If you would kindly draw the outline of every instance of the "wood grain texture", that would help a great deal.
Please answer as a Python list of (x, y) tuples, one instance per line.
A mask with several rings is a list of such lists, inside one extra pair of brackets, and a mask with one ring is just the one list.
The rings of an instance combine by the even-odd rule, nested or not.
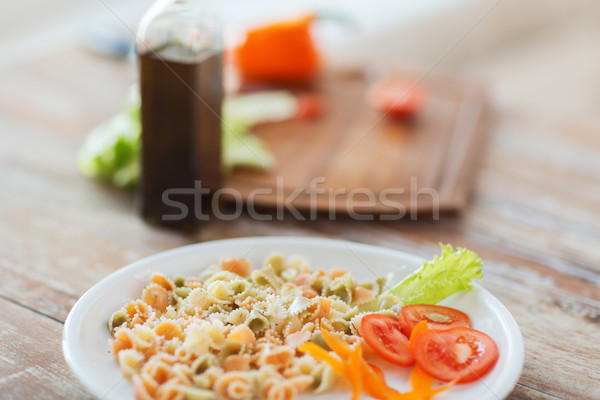
[(62, 330), (62, 324), (1, 298), (0, 299), (0, 390), (2, 399), (9, 400), (28, 399), (93, 399), (70, 372), (62, 356), (61, 340)]
[[(264, 235), (335, 237), (394, 248), (429, 258), (438, 251), (438, 241), (471, 248), (485, 259), (484, 286), (502, 301), (516, 318), (525, 338), (526, 361), (520, 381), (508, 399), (600, 399), (600, 347), (600, 218), (600, 121), (597, 115), (563, 114), (534, 106), (537, 70), (532, 75), (529, 49), (515, 59), (527, 59), (526, 65), (513, 60), (503, 66), (494, 59), (478, 67), (482, 72), (502, 66), (502, 74), (521, 75), (527, 84), (527, 103), (519, 103), (520, 86), (512, 89), (516, 94), (497, 99), (503, 87), (492, 90), (493, 108), (484, 145), (476, 161), (472, 192), (462, 213), (437, 219), (424, 214), (415, 221), (408, 217), (399, 221), (363, 221), (320, 215), (311, 221), (299, 221), (287, 214), (284, 219), (257, 221), (244, 214), (236, 221), (210, 221), (196, 234), (186, 235), (147, 226), (137, 218), (132, 194), (106, 188), (79, 176), (75, 168), (77, 151), (89, 129), (118, 110), (133, 78), (131, 64), (94, 56), (77, 48), (65, 47), (55, 54), (0, 75), (0, 275), (0, 388), (3, 398), (89, 398), (65, 367), (60, 346), (61, 322), (76, 299), (100, 279), (130, 261), (188, 243), (233, 237)], [(563, 46), (564, 58), (556, 61), (554, 51), (534, 56), (538, 67), (571, 59), (569, 49), (587, 47), (592, 55), (600, 34), (594, 27), (586, 41)], [(565, 77), (572, 85), (587, 91), (592, 74), (581, 80), (574, 74)], [(550, 102), (545, 93), (539, 102)], [(337, 137), (320, 139), (336, 141)]]
[[(482, 89), (476, 85), (443, 77), (429, 76), (420, 84), (427, 93), (427, 101), (421, 113), (411, 120), (402, 120), (383, 116), (369, 107), (366, 100), (369, 84), (364, 74), (357, 71), (340, 71), (323, 76), (311, 95), (319, 95), (326, 111), (321, 117), (309, 120), (299, 119), (260, 125), (253, 130), (258, 137), (262, 138), (274, 155), (276, 163), (268, 172), (235, 169), (224, 185), (238, 191), (244, 200), (250, 200), (253, 205), (276, 208), (288, 200), (290, 205), (299, 209), (353, 214), (393, 214), (392, 219), (400, 219), (404, 213), (457, 211), (464, 206), (471, 187), (472, 167), (478, 153), (484, 131), (483, 118), (486, 102)], [(259, 197), (252, 193), (260, 189)]]

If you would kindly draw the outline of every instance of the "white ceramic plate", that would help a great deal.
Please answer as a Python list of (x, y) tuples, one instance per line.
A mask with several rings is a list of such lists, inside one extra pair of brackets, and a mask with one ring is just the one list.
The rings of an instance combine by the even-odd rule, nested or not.
[[(129, 382), (123, 378), (108, 345), (110, 336), (106, 324), (112, 312), (130, 300), (139, 297), (152, 272), (158, 271), (170, 276), (177, 274), (194, 275), (211, 263), (216, 263), (222, 256), (245, 257), (258, 266), (271, 252), (279, 252), (288, 256), (301, 255), (309, 261), (312, 267), (326, 269), (342, 267), (350, 271), (360, 280), (368, 280), (393, 272), (395, 282), (421, 265), (422, 260), (412, 255), (389, 249), (342, 241), (313, 238), (260, 237), (225, 240), (191, 245), (165, 252), (146, 258), (120, 269), (101, 281), (84, 294), (71, 311), (66, 321), (63, 333), (63, 349), (66, 360), (78, 379), (94, 394), (102, 399), (133, 399), (133, 389)], [(508, 396), (518, 379), (524, 362), (524, 351), (521, 333), (514, 319), (505, 307), (492, 294), (477, 285), (473, 291), (458, 293), (445, 300), (443, 304), (462, 310), (470, 316), (474, 327), (490, 335), (498, 345), (500, 353), (499, 361), (492, 371), (481, 380), (470, 384), (458, 385), (435, 397), (436, 400), (497, 400)], [(384, 366), (389, 384), (400, 390), (408, 389), (408, 369)], [(350, 392), (339, 391), (313, 397), (321, 400), (348, 399)]]

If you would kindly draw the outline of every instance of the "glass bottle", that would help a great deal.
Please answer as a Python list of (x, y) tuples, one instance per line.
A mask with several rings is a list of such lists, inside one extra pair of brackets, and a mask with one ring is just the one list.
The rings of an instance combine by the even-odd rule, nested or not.
[(139, 193), (139, 204), (142, 216), (149, 222), (191, 231), (197, 227), (200, 221), (208, 218), (212, 195), (221, 185), (221, 105), (223, 97), (221, 28), (215, 15), (202, 0), (158, 0), (143, 17), (138, 30), (136, 47), (140, 73), (142, 139), (141, 152), (141, 175)]

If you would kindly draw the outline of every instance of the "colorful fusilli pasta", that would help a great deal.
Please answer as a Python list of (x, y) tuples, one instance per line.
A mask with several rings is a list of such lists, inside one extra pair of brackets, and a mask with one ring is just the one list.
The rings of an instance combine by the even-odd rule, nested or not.
[[(288, 259), (277, 253), (267, 258), (262, 268), (252, 270), (249, 260), (225, 258), (217, 265), (210, 266), (197, 277), (178, 276), (170, 278), (158, 273), (152, 275), (140, 298), (126, 304), (112, 315), (107, 324), (112, 334), (111, 348), (124, 376), (132, 380), (137, 399), (208, 399), (249, 400), (255, 398), (270, 400), (291, 400), (304, 392), (321, 393), (331, 389), (335, 382), (335, 375), (329, 366), (297, 351), (298, 347), (309, 341), (325, 346), (319, 327), (326, 329), (352, 346), (359, 342), (354, 324), (359, 323), (358, 306), (374, 300), (384, 283), (380, 280), (359, 285), (351, 274), (338, 269), (328, 273), (320, 269), (312, 271), (304, 260), (297, 257)], [(376, 306), (393, 307), (393, 301)]]

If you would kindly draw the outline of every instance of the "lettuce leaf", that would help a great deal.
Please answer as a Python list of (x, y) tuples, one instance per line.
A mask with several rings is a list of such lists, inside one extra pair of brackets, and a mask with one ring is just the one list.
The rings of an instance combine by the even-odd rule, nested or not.
[(222, 144), (223, 148), (222, 157), (222, 163), (226, 171), (239, 167), (252, 168), (258, 170), (267, 170), (273, 165), (276, 160), (264, 142), (256, 136), (250, 133), (250, 126), (242, 122), (236, 122), (232, 121), (227, 124), (223, 124), (222, 131)]
[[(284, 91), (271, 91), (233, 96), (225, 99), (223, 106), (222, 161), (225, 169), (230, 170), (236, 167), (243, 167), (261, 170), (267, 170), (274, 164), (275, 160), (272, 154), (262, 140), (251, 133), (252, 126), (260, 123), (290, 119), (297, 113), (297, 100), (292, 93)], [(139, 89), (134, 85), (131, 90), (123, 110), (113, 117), (93, 129), (85, 141), (79, 153), (78, 163), (79, 169), (86, 176), (98, 179), (117, 187), (132, 187), (138, 182), (140, 171), (140, 153), (141, 134)]]
[(120, 113), (94, 128), (87, 138), (79, 153), (79, 170), (86, 176), (99, 179), (118, 187), (127, 187), (132, 185), (137, 181), (139, 174), (139, 148), (141, 128), (139, 118), (133, 118), (125, 112)]
[(384, 293), (396, 296), (404, 304), (434, 304), (459, 291), (472, 289), (472, 279), (482, 279), (483, 275), (482, 268), (483, 262), (475, 252), (459, 247), (455, 252), (451, 245), (440, 244), (442, 252), (441, 257), (435, 256), (432, 262), (426, 262), (417, 270), (405, 278), (394, 287)]

